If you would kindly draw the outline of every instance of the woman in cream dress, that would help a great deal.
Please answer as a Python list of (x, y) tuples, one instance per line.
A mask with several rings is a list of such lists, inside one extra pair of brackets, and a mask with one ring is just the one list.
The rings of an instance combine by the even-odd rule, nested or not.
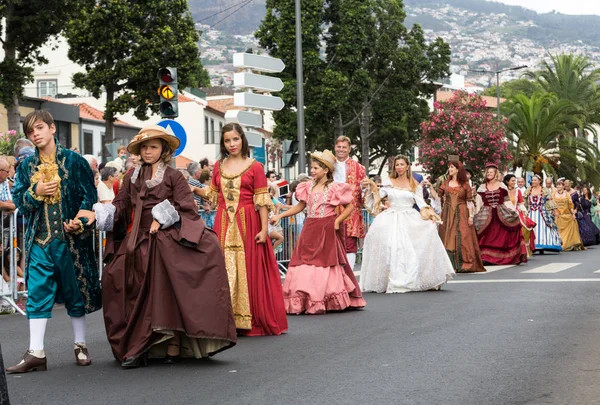
[[(363, 251), (363, 262), (361, 267), (360, 286), (363, 291), (372, 291), (380, 293), (399, 293), (440, 289), (455, 273), (445, 248), (439, 237), (436, 222), (440, 219), (425, 202), (423, 198), (422, 189), (412, 177), (409, 158), (399, 156), (394, 159), (394, 169), (389, 183), (385, 184), (378, 191), (374, 183), (368, 183), (368, 189), (365, 196), (367, 205), (370, 211), (376, 214), (380, 211), (382, 203), (386, 209), (375, 218), (366, 236)], [(420, 214), (413, 207), (415, 203), (420, 209)]]

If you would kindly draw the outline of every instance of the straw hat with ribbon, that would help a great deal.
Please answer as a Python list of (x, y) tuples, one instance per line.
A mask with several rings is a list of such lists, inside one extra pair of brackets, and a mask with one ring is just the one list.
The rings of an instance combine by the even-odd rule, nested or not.
[(336, 159), (334, 155), (331, 151), (326, 149), (322, 152), (318, 151), (312, 153), (311, 156), (312, 158), (317, 160), (326, 165), (330, 171), (331, 172), (333, 172), (335, 168)]
[(180, 140), (175, 136), (166, 132), (166, 129), (157, 125), (149, 125), (140, 130), (140, 131), (130, 142), (127, 147), (128, 152), (136, 155), (140, 155), (141, 144), (146, 141), (153, 139), (162, 139), (166, 141), (171, 148), (172, 152), (176, 151), (180, 144)]

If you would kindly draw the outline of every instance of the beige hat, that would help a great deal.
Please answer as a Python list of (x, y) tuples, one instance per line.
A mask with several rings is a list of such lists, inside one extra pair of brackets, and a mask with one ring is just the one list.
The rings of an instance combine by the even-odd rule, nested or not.
[(333, 172), (335, 168), (336, 159), (332, 152), (331, 151), (326, 149), (322, 152), (318, 151), (312, 153), (311, 156), (314, 159), (318, 160), (327, 166), (331, 172)]
[(165, 128), (157, 125), (149, 125), (140, 130), (140, 131), (132, 140), (127, 147), (128, 152), (136, 155), (140, 155), (140, 149), (142, 143), (148, 140), (155, 139), (162, 139), (166, 141), (169, 145), (173, 153), (179, 147), (180, 141), (177, 137), (166, 132)]

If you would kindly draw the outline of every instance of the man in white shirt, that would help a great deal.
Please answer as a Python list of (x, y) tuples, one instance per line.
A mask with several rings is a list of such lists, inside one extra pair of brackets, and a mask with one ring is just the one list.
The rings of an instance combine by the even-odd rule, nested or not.
[(106, 165), (103, 169), (101, 173), (101, 181), (99, 182), (97, 191), (98, 193), (98, 201), (101, 203), (110, 203), (115, 197), (113, 186), (114, 182), (118, 180), (118, 176), (117, 169), (114, 167)]
[(355, 208), (344, 223), (345, 227), (344, 231), (346, 252), (348, 262), (352, 268), (354, 268), (358, 246), (358, 240), (364, 238), (365, 234), (365, 224), (363, 220), (362, 211), (364, 203), (361, 188), (361, 182), (367, 178), (364, 166), (349, 157), (351, 146), (351, 142), (349, 137), (341, 136), (336, 139), (335, 149), (336, 159), (336, 165), (333, 175), (334, 181), (349, 184), (352, 189), (353, 199), (351, 203)]

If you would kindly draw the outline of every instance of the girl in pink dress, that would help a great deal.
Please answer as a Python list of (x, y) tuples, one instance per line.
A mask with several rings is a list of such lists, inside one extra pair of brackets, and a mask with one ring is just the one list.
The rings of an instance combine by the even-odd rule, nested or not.
[[(290, 314), (322, 314), (328, 311), (339, 311), (349, 308), (361, 308), (365, 306), (358, 283), (346, 259), (345, 249), (340, 226), (353, 210), (351, 188), (348, 184), (333, 182), (333, 173), (335, 166), (335, 157), (330, 151), (312, 153), (311, 173), (314, 181), (299, 184), (296, 190), (296, 197), (300, 202), (291, 209), (270, 219), (274, 225), (282, 218), (294, 215), (307, 208), (306, 219), (296, 247), (293, 253), (283, 287), (286, 312)], [(341, 214), (337, 217), (335, 210), (339, 205), (344, 208)]]

